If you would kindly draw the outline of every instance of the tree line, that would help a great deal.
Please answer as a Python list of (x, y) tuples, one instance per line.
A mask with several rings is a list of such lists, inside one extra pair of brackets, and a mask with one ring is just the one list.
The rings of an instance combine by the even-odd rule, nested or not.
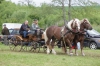
[[(70, 19), (77, 18), (79, 19), (88, 18), (91, 23), (94, 24), (98, 25), (100, 24), (99, 20), (100, 22), (100, 11), (99, 6), (100, 6), (99, 4), (95, 2), (91, 2), (90, 0), (75, 0), (75, 3), (70, 4), (69, 3), (69, 2), (73, 2), (69, 0), (51, 0), (53, 1), (49, 4), (45, 3), (40, 4), (42, 5), (38, 7), (36, 6), (35, 5), (34, 1), (30, 0), (20, 0), (19, 4), (12, 3), (10, 0), (4, 1), (6, 0), (0, 0), (0, 26), (2, 26), (2, 23), (22, 23), (26, 20), (28, 20), (30, 25), (31, 25), (31, 24), (33, 20), (33, 19), (37, 19), (39, 20), (39, 24), (41, 28), (45, 28), (52, 25), (57, 25), (61, 26), (64, 25), (64, 21), (63, 17), (64, 19), (63, 15), (67, 17), (65, 17), (66, 21), (69, 21), (69, 16), (68, 16), (70, 13)], [(69, 8), (68, 3), (71, 6), (70, 7), (70, 11)], [(63, 10), (63, 9), (65, 9), (65, 14)], [(24, 3), (26, 2), (27, 4)], [(1, 27), (0, 29), (1, 31)]]

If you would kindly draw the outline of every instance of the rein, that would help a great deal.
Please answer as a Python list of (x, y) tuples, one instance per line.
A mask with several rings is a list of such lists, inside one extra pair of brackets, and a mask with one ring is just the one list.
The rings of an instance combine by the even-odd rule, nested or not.
[(68, 27), (65, 26), (65, 28), (69, 31), (64, 32), (66, 33), (64, 34), (63, 35), (61, 31), (62, 38), (61, 36), (60, 41), (63, 37), (64, 38), (65, 35), (71, 32), (75, 34), (78, 34), (76, 33), (68, 28)]
[(65, 25), (65, 29), (69, 30), (65, 32), (67, 33), (63, 34), (62, 33), (61, 31), (62, 37), (63, 37), (68, 33), (72, 31), (67, 27)]
[[(65, 32), (67, 33), (64, 34), (63, 35), (61, 30), (61, 37), (58, 43), (57, 44), (62, 40), (64, 45), (65, 45), (66, 48), (65, 40), (64, 42), (64, 36), (71, 31), (65, 26), (64, 27), (69, 30)], [(62, 45), (62, 47), (63, 47), (63, 46)]]
[(64, 41), (64, 36), (69, 33), (72, 32), (69, 28), (65, 26), (65, 27), (68, 31), (67, 30), (65, 34), (62, 34), (62, 31), (61, 34), (62, 35), (58, 43), (62, 40), (63, 40), (63, 44), (64, 44), (66, 48), (65, 39)]
[(81, 31), (76, 34), (80, 34), (85, 35), (85, 32), (87, 31)]

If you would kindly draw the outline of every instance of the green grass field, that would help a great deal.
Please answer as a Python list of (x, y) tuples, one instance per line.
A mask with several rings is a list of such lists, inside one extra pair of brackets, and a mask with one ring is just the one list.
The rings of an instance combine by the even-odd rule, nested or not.
[(98, 50), (91, 50), (88, 48), (84, 48), (84, 53), (85, 51), (86, 56), (81, 56), (80, 51), (81, 50), (78, 50), (79, 56), (70, 56), (63, 53), (61, 49), (55, 48), (56, 52), (57, 50), (57, 55), (49, 54), (49, 55), (43, 52), (42, 48), (40, 53), (28, 52), (21, 52), (11, 51), (9, 48), (9, 46), (6, 46), (0, 43), (0, 66), (100, 66), (100, 49)]

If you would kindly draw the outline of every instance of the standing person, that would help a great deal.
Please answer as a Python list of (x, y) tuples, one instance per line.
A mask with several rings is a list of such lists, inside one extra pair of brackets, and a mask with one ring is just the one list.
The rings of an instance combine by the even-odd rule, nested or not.
[(38, 24), (38, 20), (36, 19), (34, 19), (34, 20), (31, 27), (33, 28), (31, 30), (35, 32), (36, 36), (38, 36), (40, 32), (40, 29)]
[(21, 26), (19, 31), (20, 35), (22, 35), (25, 39), (28, 34), (28, 30), (29, 32), (30, 28), (28, 25), (28, 21), (26, 20)]
[(2, 33), (4, 41), (4, 44), (7, 45), (8, 44), (8, 40), (6, 39), (8, 39), (8, 35), (10, 35), (9, 29), (6, 27), (6, 24), (3, 25), (4, 27), (1, 33)]
[(10, 35), (9, 30), (6, 26), (6, 24), (3, 25), (4, 27), (1, 33), (3, 34), (1, 35)]

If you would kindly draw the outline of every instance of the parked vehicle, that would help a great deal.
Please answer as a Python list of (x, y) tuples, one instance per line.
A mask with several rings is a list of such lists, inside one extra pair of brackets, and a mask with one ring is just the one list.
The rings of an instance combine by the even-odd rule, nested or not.
[(3, 23), (2, 26), (2, 30), (4, 26), (3, 25), (5, 24), (8, 29), (11, 29), (20, 28), (22, 24), (21, 23)]
[(94, 30), (88, 30), (87, 29), (86, 34), (84, 42), (84, 46), (86, 47), (89, 47), (91, 49), (95, 49), (100, 48), (100, 33), (93, 29)]
[[(5, 24), (8, 29), (9, 29), (10, 35), (8, 35), (8, 39), (10, 39), (12, 35), (16, 35), (19, 34), (19, 28), (20, 28), (22, 24), (20, 23), (3, 23), (2, 25), (2, 29), (5, 27), (3, 25)], [(0, 35), (0, 41), (3, 41), (4, 40), (3, 35)]]
[[(13, 29), (9, 29), (10, 35), (6, 35), (8, 36), (7, 40), (11, 39), (14, 35), (19, 35), (19, 28), (15, 28)], [(4, 43), (4, 39), (3, 35), (0, 35), (0, 40), (3, 44)]]
[(12, 36), (16, 35), (19, 35), (19, 29), (17, 28), (13, 29), (9, 29), (10, 35), (8, 37), (9, 40)]
[[(9, 29), (10, 35), (7, 35), (8, 39), (7, 37), (8, 41), (13, 35), (15, 35), (19, 34), (19, 28), (20, 28), (22, 24), (20, 23), (3, 23), (2, 25), (2, 29), (5, 27), (3, 25), (5, 24), (8, 29)], [(2, 35), (0, 35), (0, 41), (3, 42), (4, 42), (4, 36)]]

